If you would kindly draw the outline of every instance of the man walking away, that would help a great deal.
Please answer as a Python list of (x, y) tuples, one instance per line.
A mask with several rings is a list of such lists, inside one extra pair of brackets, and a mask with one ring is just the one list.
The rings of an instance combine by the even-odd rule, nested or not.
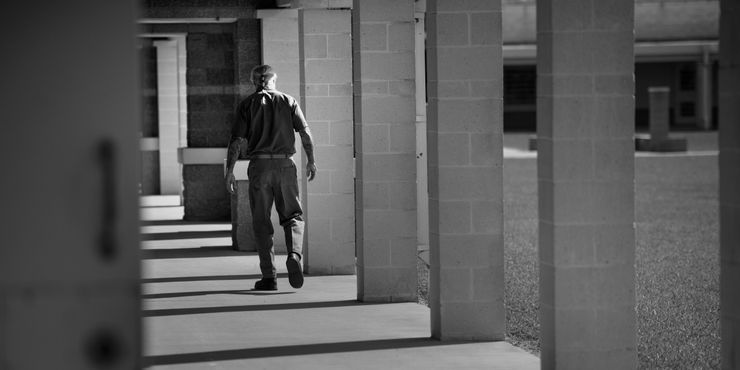
[(228, 191), (233, 194), (236, 190), (236, 181), (233, 173), (234, 167), (244, 145), (249, 162), (248, 170), (250, 207), (253, 218), (253, 227), (260, 263), (262, 279), (256, 282), (254, 290), (277, 290), (276, 268), (274, 264), (273, 229), (270, 218), (273, 202), (279, 217), (280, 224), (284, 230), (288, 255), (286, 263), (289, 275), (289, 281), (292, 287), (299, 288), (303, 285), (303, 275), (301, 263), (304, 225), (303, 212), (300, 204), (296, 165), (291, 157), (295, 154), (295, 132), (299, 133), (307, 159), (306, 175), (309, 181), (313, 180), (317, 171), (314, 158), (314, 147), (312, 137), (301, 109), (294, 98), (275, 89), (277, 76), (269, 65), (261, 65), (252, 69), (250, 77), (257, 91), (240, 102), (237, 109), (227, 156), (227, 170), (225, 178)]

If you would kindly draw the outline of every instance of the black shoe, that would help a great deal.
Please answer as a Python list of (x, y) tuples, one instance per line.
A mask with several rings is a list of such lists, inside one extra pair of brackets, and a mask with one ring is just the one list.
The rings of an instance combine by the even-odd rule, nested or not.
[(254, 288), (254, 290), (263, 291), (273, 291), (277, 290), (277, 282), (275, 278), (262, 278), (262, 279), (256, 282)]
[(304, 281), (302, 269), (302, 265), (300, 261), (300, 257), (294, 253), (290, 253), (287, 259), (286, 264), (288, 270), (289, 278), (289, 282), (292, 287), (297, 289), (302, 287)]

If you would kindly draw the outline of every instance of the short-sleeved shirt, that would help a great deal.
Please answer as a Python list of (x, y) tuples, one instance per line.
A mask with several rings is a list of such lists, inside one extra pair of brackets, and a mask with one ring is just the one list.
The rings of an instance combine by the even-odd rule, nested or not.
[(295, 154), (295, 133), (306, 129), (307, 124), (302, 111), (294, 98), (276, 90), (260, 90), (244, 99), (238, 106), (234, 124), (232, 128), (232, 137), (241, 137), (246, 139), (247, 145), (246, 156), (261, 154)]

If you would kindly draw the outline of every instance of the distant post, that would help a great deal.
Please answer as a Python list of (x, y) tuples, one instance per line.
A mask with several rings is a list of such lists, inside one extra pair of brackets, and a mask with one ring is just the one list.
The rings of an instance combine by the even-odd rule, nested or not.
[(650, 132), (649, 136), (643, 135), (636, 135), (635, 142), (635, 148), (639, 151), (668, 152), (687, 151), (687, 142), (685, 138), (673, 138), (669, 137), (670, 107), (670, 87), (648, 87), (649, 103), (649, 120)]
[(648, 87), (649, 101), (649, 114), (650, 138), (654, 141), (663, 141), (668, 139), (669, 131), (669, 109), (670, 87)]

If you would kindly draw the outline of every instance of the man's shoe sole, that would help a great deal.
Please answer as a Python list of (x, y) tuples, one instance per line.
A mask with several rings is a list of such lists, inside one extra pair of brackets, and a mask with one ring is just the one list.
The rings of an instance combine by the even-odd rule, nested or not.
[(297, 289), (303, 286), (304, 279), (302, 271), (301, 262), (291, 257), (289, 257), (286, 263), (289, 275), (289, 282), (292, 287)]
[(278, 290), (277, 287), (260, 288), (256, 287), (252, 290), (257, 291), (276, 291)]
[(254, 290), (257, 291), (274, 291), (278, 290), (277, 287), (277, 283), (275, 282), (272, 284), (266, 283), (262, 280), (259, 281), (255, 283)]

